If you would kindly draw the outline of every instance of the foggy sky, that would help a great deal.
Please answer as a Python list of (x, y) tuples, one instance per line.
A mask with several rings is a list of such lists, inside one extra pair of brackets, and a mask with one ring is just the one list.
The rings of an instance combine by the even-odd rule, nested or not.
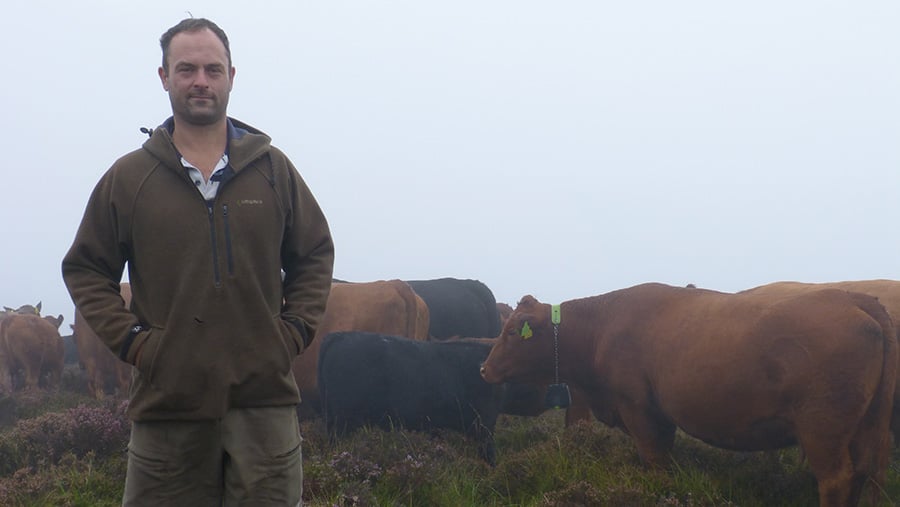
[(295, 163), (327, 214), (336, 245), (335, 276), (346, 280), (476, 278), (488, 284), (498, 300), (513, 304), (526, 293), (550, 304), (651, 281), (735, 291), (778, 280), (825, 281), (898, 277), (900, 238), (894, 226), (900, 213), (900, 71), (900, 4), (892, 1), (812, 2), (383, 1), (275, 2), (186, 1), (122, 2), (90, 0), (75, 3), (40, 0), (8, 8), (0, 23), (6, 68), (2, 97), (0, 215), (5, 218), (0, 277), (0, 306), (43, 303), (44, 314), (64, 314), (63, 334), (73, 321), (73, 308), (60, 276), (60, 260), (69, 247), (93, 185), (117, 158), (145, 142), (139, 127), (155, 127), (171, 114), (158, 76), (160, 33), (190, 14), (215, 20), (229, 35), (236, 74), (229, 114), (264, 131)]

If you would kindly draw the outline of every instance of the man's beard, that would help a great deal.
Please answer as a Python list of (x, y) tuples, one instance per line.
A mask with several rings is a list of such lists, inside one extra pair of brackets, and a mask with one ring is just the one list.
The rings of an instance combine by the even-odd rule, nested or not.
[(199, 126), (208, 126), (222, 120), (226, 115), (227, 100), (224, 104), (217, 101), (212, 101), (212, 107), (193, 107), (187, 102), (176, 103), (173, 99), (171, 102), (174, 114), (180, 119), (192, 125)]

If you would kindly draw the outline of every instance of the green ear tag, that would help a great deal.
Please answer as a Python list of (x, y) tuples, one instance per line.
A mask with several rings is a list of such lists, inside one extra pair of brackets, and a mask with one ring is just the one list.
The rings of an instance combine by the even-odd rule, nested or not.
[(523, 326), (520, 332), (520, 334), (523, 339), (527, 339), (533, 336), (533, 333), (527, 321), (526, 321)]
[(551, 320), (552, 324), (559, 324), (561, 321), (560, 309), (560, 305), (551, 305)]

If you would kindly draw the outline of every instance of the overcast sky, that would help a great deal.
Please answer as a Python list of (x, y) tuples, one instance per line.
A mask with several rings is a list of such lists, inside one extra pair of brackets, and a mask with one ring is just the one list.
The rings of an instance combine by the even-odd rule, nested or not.
[(258, 2), (153, 0), (145, 2), (33, 0), (5, 8), (0, 24), (5, 73), (2, 83), (0, 214), (5, 220), (0, 261), (0, 306), (43, 303), (44, 314), (64, 314), (66, 335), (74, 312), (60, 275), (60, 260), (70, 245), (93, 185), (115, 160), (147, 139), (138, 128), (158, 126), (171, 112), (158, 77), (160, 33), (190, 14), (215, 20), (230, 36), (236, 75), (228, 114), (267, 132), (297, 165), (328, 216), (336, 247), (335, 277), (356, 281), (455, 277), (485, 281), (498, 300), (513, 304), (528, 293), (549, 304), (653, 281), (734, 291), (778, 280), (825, 281), (900, 277), (900, 21), (900, 1), (553, 1), (506, 0), (402, 1), (350, 0)]

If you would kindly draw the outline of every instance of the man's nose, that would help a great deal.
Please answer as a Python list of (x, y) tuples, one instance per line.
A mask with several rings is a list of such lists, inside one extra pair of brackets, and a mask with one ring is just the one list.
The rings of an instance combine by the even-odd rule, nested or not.
[(209, 80), (206, 71), (200, 68), (196, 73), (194, 81), (194, 86), (203, 87), (205, 88), (209, 86)]

